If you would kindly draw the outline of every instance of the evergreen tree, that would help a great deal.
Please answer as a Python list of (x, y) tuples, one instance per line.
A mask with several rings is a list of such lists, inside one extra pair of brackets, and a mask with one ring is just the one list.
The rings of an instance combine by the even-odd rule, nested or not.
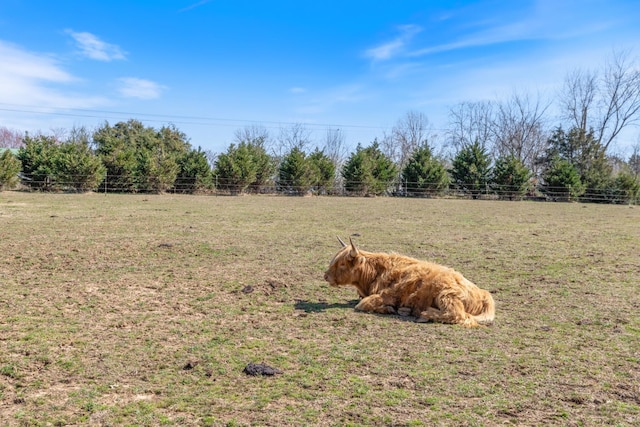
[(443, 164), (433, 156), (432, 151), (428, 144), (424, 143), (415, 150), (402, 170), (402, 178), (408, 194), (415, 196), (440, 194), (448, 188), (449, 182), (449, 178), (446, 170)]
[(273, 177), (276, 167), (273, 157), (268, 154), (264, 146), (264, 142), (263, 138), (257, 138), (245, 143), (251, 159), (255, 166), (255, 177), (248, 187), (253, 193), (260, 193), (264, 188), (273, 183)]
[(348, 159), (343, 166), (341, 173), (344, 179), (344, 186), (347, 194), (360, 195), (365, 195), (367, 192), (369, 183), (366, 181), (371, 179), (372, 174), (371, 169), (371, 165), (369, 161), (367, 161), (364, 149), (359, 143), (355, 151)]
[(99, 157), (97, 157), (86, 142), (80, 141), (76, 142), (65, 142), (59, 145), (53, 160), (54, 175), (56, 180), (57, 185), (63, 188), (84, 192), (96, 189), (100, 183), (104, 180), (106, 170)]
[(126, 122), (119, 122), (112, 126), (106, 123), (94, 133), (93, 138), (97, 153), (107, 169), (107, 176), (109, 189), (117, 191), (134, 192), (142, 190), (142, 184), (139, 180), (139, 172), (142, 168), (138, 167), (139, 160), (146, 158), (137, 147), (145, 146), (144, 140), (153, 138), (152, 130), (144, 127), (141, 122), (133, 119)]
[(180, 168), (178, 164), (179, 158), (183, 156), (191, 149), (187, 141), (186, 135), (172, 126), (163, 126), (158, 132), (151, 128), (146, 129), (148, 136), (137, 140), (140, 144), (137, 148), (138, 162), (136, 172), (140, 189), (157, 192), (163, 192), (172, 187), (178, 175)]
[(530, 179), (532, 175), (531, 171), (527, 168), (521, 160), (512, 155), (498, 158), (495, 163), (492, 174), (491, 182), (491, 186), (500, 198), (507, 198), (511, 200), (516, 199), (520, 199), (530, 187)]
[(581, 180), (585, 188), (585, 193), (582, 197), (588, 197), (588, 201), (610, 202), (610, 188), (614, 185), (613, 168), (606, 155), (604, 148), (597, 143), (598, 147), (594, 148), (592, 155), (588, 163), (581, 173)]
[(105, 168), (100, 160), (90, 148), (88, 142), (81, 140), (72, 140), (60, 143), (52, 136), (40, 135), (36, 137), (25, 136), (25, 145), (18, 151), (18, 156), (22, 163), (25, 184), (40, 190), (64, 190), (87, 191), (97, 188), (104, 178)]
[(310, 161), (300, 147), (293, 147), (289, 153), (284, 156), (280, 165), (279, 172), (279, 177), (278, 184), (280, 189), (286, 192), (300, 195), (305, 194), (309, 191), (316, 180)]
[(205, 153), (199, 148), (196, 150), (190, 150), (178, 159), (179, 172), (174, 184), (174, 191), (185, 193), (192, 193), (206, 190), (213, 187), (213, 174)]
[(21, 169), (21, 162), (8, 148), (0, 154), (0, 191), (7, 189), (11, 189), (15, 187), (19, 181), (18, 175)]
[(357, 195), (378, 195), (382, 194), (390, 188), (396, 176), (396, 167), (392, 160), (381, 152), (377, 139), (369, 147), (363, 148), (360, 143), (342, 168), (342, 175), (345, 181), (345, 189), (347, 193)]
[(241, 142), (239, 145), (231, 144), (228, 148), (227, 152), (221, 154), (217, 157), (214, 170), (214, 174), (217, 178), (217, 184), (218, 188), (229, 191), (232, 194), (237, 195), (243, 193), (252, 183), (256, 182), (258, 167), (250, 147), (247, 143)]
[(58, 148), (58, 142), (53, 136), (38, 135), (34, 137), (26, 135), (23, 141), (24, 145), (19, 149), (17, 158), (21, 161), (23, 174), (23, 180), (24, 184), (34, 189), (43, 190), (49, 190), (53, 188), (55, 177), (55, 171), (54, 160), (56, 156)]
[(475, 143), (462, 147), (453, 160), (452, 165), (451, 174), (454, 184), (461, 190), (472, 195), (472, 198), (476, 199), (482, 193), (486, 190), (490, 180), (491, 168), (491, 160), (486, 150), (477, 140)]
[(132, 119), (127, 122), (120, 122), (112, 126), (107, 123), (96, 131), (93, 136), (96, 150), (107, 169), (109, 186), (119, 191), (145, 191), (164, 192), (172, 187), (180, 171), (179, 160), (191, 150), (185, 134), (173, 126), (164, 126), (159, 130), (149, 127), (145, 127), (141, 122)]
[(611, 194), (611, 200), (615, 203), (631, 203), (636, 204), (640, 202), (640, 179), (627, 169), (618, 174), (612, 183)]
[(333, 187), (335, 180), (335, 175), (336, 171), (335, 164), (322, 150), (317, 149), (312, 153), (308, 157), (315, 179), (314, 185), (317, 192), (328, 192)]
[(613, 183), (612, 167), (605, 153), (605, 148), (595, 139), (593, 131), (586, 132), (579, 128), (573, 128), (568, 132), (564, 132), (561, 128), (557, 128), (549, 140), (549, 147), (546, 154), (546, 162), (548, 167), (549, 159), (561, 158), (573, 165), (580, 178), (583, 189), (583, 197), (590, 201), (607, 201), (609, 190)]
[(556, 155), (547, 166), (542, 175), (543, 183), (541, 190), (549, 197), (555, 200), (562, 200), (567, 201), (579, 197), (584, 191), (584, 186), (581, 181), (580, 176), (574, 165), (567, 160)]

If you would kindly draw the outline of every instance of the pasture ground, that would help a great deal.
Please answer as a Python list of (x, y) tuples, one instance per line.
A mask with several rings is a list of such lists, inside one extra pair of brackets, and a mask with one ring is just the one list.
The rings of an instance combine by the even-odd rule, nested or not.
[[(383, 198), (297, 198), (262, 196), (237, 197), (87, 194), (82, 195), (0, 192), (0, 426), (84, 425), (197, 426), (369, 425), (402, 426), (549, 426), (640, 425), (640, 207), (587, 204)], [(419, 324), (397, 316), (381, 316), (354, 312), (355, 290), (329, 288), (322, 275), (339, 246), (335, 235), (348, 238), (352, 233), (362, 250), (397, 252), (450, 265), (493, 294), (498, 307), (495, 326), (470, 330), (451, 325)], [(271, 377), (248, 377), (242, 370), (250, 362), (267, 364), (283, 372)]]

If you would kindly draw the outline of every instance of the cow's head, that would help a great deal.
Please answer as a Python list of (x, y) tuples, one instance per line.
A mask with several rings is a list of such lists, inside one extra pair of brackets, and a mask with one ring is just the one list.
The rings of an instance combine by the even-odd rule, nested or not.
[(328, 269), (325, 273), (324, 278), (331, 286), (352, 285), (357, 285), (360, 281), (363, 265), (366, 259), (360, 253), (350, 238), (350, 245), (345, 244), (338, 236), (338, 239), (342, 246), (341, 250), (335, 255), (330, 264)]

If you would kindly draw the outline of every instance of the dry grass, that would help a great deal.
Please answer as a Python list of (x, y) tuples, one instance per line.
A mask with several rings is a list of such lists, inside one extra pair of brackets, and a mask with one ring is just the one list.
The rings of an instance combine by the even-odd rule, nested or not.
[[(330, 198), (59, 195), (0, 192), (0, 425), (314, 425), (481, 426), (504, 425), (640, 425), (640, 209), (626, 206), (451, 200)], [(498, 306), (495, 326), (471, 331), (451, 325), (417, 324), (396, 316), (378, 316), (354, 312), (355, 290), (328, 288), (321, 276), (339, 246), (335, 236), (347, 237), (355, 232), (361, 249), (397, 252), (450, 265), (493, 294)], [(263, 362), (284, 371), (275, 377), (248, 377), (241, 371), (250, 362)]]

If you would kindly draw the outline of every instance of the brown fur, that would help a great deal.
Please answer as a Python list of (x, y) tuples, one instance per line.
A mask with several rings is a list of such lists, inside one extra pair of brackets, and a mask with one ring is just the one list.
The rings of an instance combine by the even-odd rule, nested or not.
[(431, 321), (460, 324), (469, 327), (492, 324), (495, 316), (495, 306), (493, 298), (489, 292), (480, 288), (453, 269), (433, 263), (395, 254), (373, 253), (360, 250), (351, 242), (348, 246), (341, 242), (344, 246), (334, 257), (324, 277), (331, 286), (353, 285), (362, 299), (355, 308), (361, 311), (388, 314), (414, 315), (421, 322)]

